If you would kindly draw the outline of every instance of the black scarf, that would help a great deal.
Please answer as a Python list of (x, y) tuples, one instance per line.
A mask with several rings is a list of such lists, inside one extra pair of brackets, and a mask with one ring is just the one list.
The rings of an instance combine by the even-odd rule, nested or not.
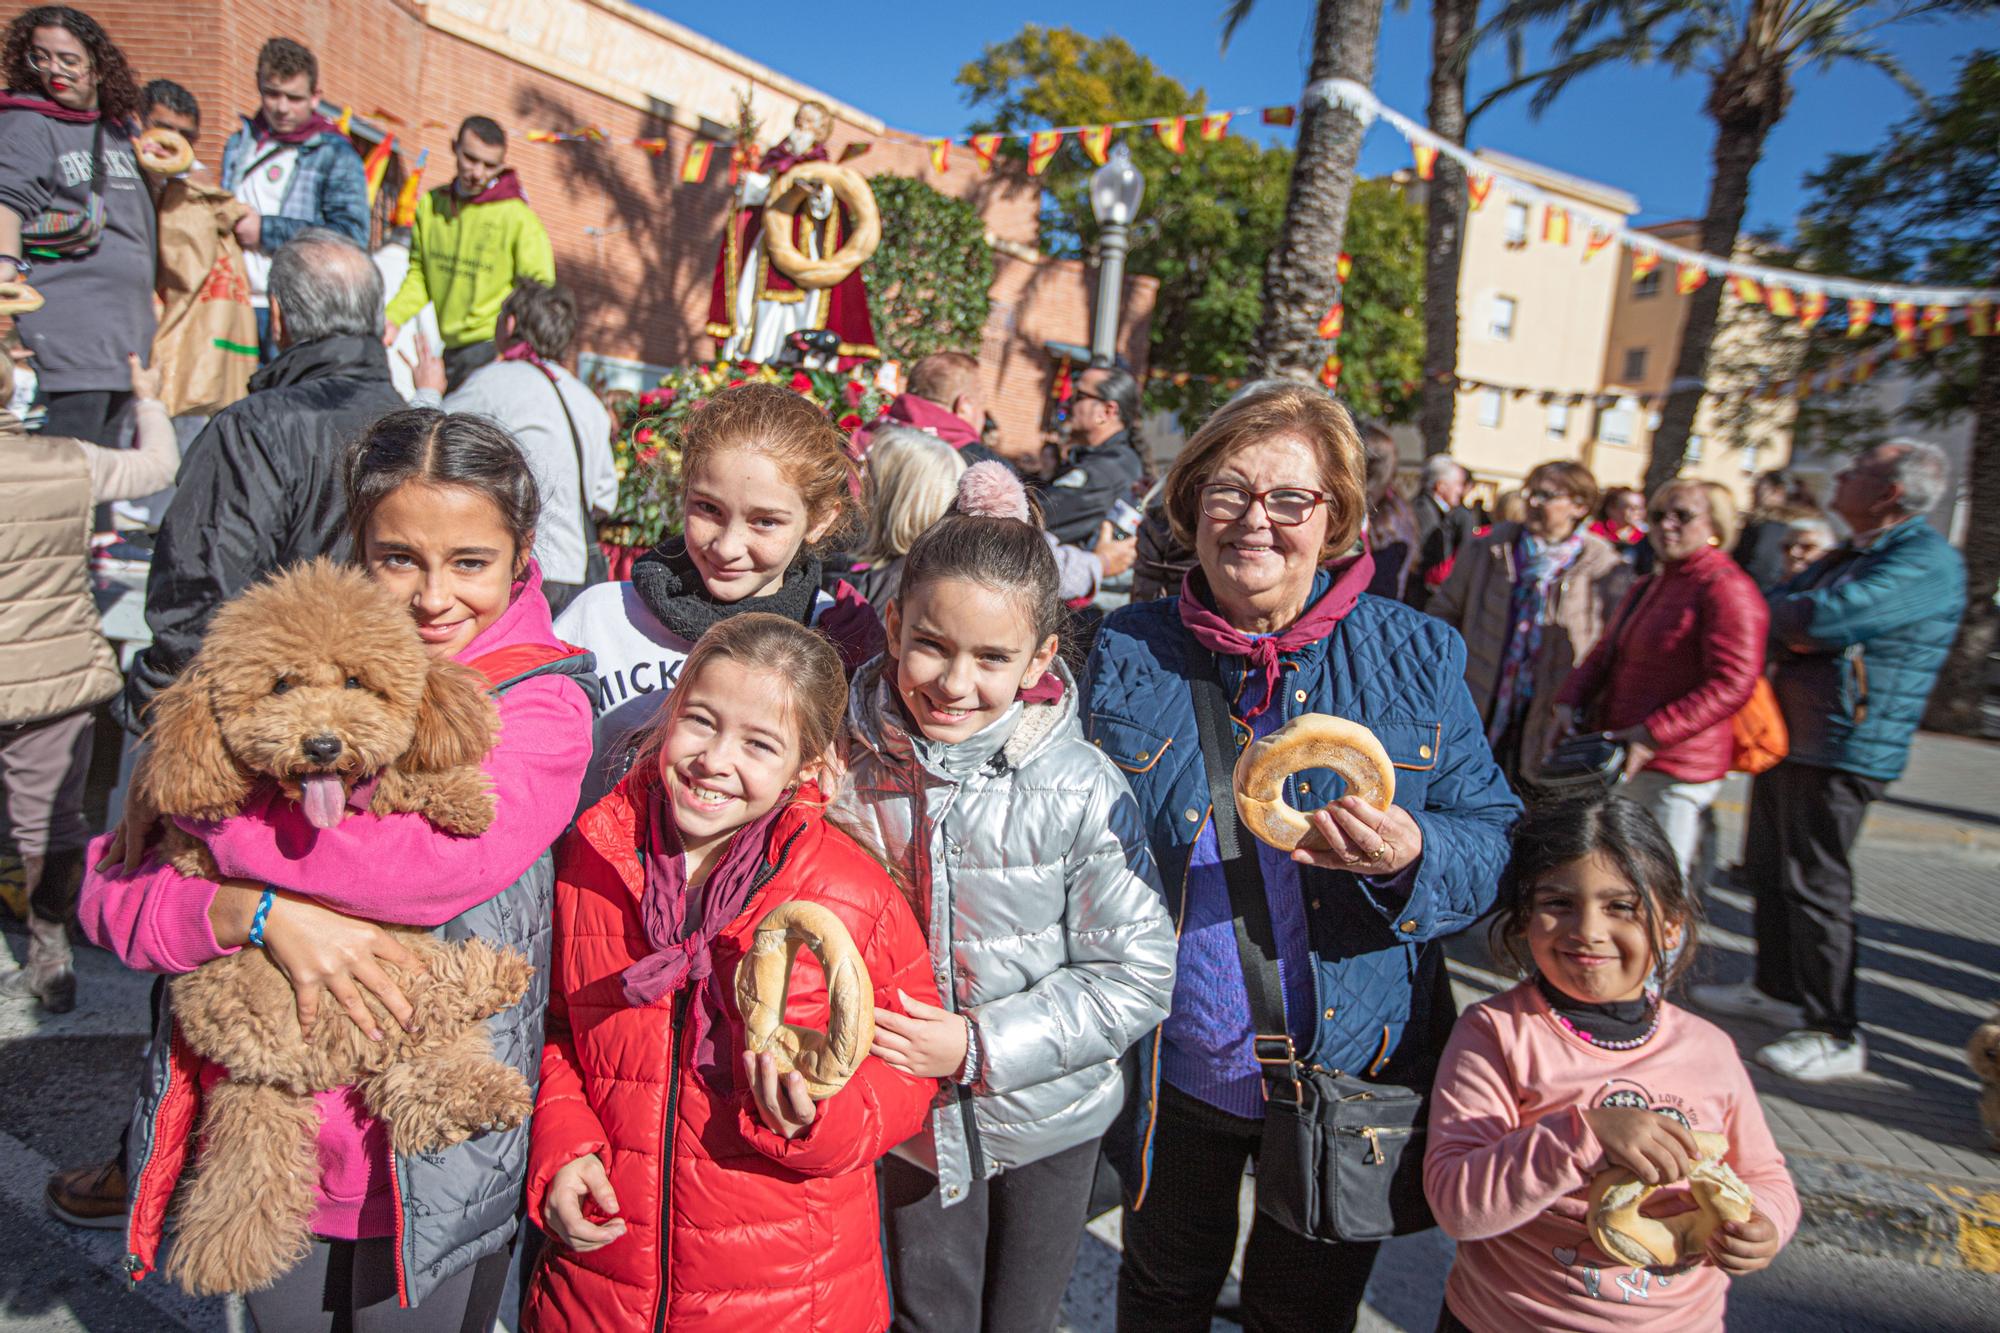
[(692, 645), (711, 626), (735, 614), (750, 612), (776, 614), (801, 625), (809, 625), (819, 592), (821, 561), (802, 553), (789, 569), (777, 590), (767, 595), (730, 602), (719, 601), (707, 589), (686, 550), (684, 539), (677, 537), (666, 540), (634, 562), (631, 579), (636, 592), (649, 611), (670, 631)]
[(1644, 997), (1632, 1001), (1609, 1003), (1589, 1003), (1575, 999), (1554, 986), (1538, 973), (1535, 983), (1553, 1010), (1569, 1020), (1576, 1028), (1602, 1040), (1627, 1041), (1643, 1035), (1650, 1026), (1654, 1001)]

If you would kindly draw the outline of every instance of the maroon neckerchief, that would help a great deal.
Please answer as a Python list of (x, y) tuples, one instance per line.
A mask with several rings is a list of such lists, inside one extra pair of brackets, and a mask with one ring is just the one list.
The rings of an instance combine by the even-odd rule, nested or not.
[(335, 122), (316, 112), (297, 130), (280, 133), (270, 128), (261, 109), (252, 119), (251, 124), (254, 137), (258, 143), (273, 142), (294, 146), (300, 145), (322, 132), (339, 134), (339, 127)]
[(1279, 673), (1279, 654), (1295, 652), (1330, 635), (1340, 620), (1353, 609), (1374, 575), (1373, 555), (1365, 551), (1360, 555), (1329, 565), (1333, 578), (1330, 588), (1284, 631), (1254, 639), (1232, 626), (1208, 606), (1208, 582), (1197, 565), (1185, 574), (1178, 606), (1182, 625), (1203, 645), (1219, 655), (1247, 658), (1262, 672), (1264, 691), (1261, 702), (1241, 715), (1246, 722), (1267, 710), (1274, 696)]
[(771, 826), (792, 802), (788, 798), (732, 834), (700, 890), (698, 918), (691, 919), (686, 863), (664, 780), (647, 782), (648, 828), (646, 843), (640, 850), (645, 873), (641, 915), (651, 953), (626, 968), (622, 974), (623, 996), (633, 1007), (646, 1007), (692, 983), (699, 991), (687, 1011), (695, 1067), (720, 1089), (733, 1088), (733, 1073), (719, 1054), (717, 1032), (727, 1030), (728, 980), (713, 970), (713, 945), (722, 931), (744, 911), (766, 862), (766, 846)]
[(32, 111), (58, 121), (81, 124), (96, 123), (100, 118), (100, 111), (96, 109), (81, 110), (65, 107), (50, 99), (8, 91), (0, 94), (0, 110), (23, 110)]
[(466, 207), (512, 199), (526, 200), (517, 172), (512, 168), (504, 168), (474, 196), (468, 199), (458, 195), (455, 182), (451, 191), (460, 206)]
[(787, 141), (782, 139), (761, 156), (758, 169), (776, 179), (799, 163), (826, 161), (830, 160), (828, 151), (824, 143), (817, 143), (803, 155), (794, 154)]

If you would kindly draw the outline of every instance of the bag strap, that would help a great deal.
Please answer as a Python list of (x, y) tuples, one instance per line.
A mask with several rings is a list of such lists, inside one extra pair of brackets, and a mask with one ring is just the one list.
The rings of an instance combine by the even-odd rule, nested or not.
[(585, 476), (585, 464), (579, 432), (554, 369), (541, 361), (533, 361), (551, 385), (568, 426), (577, 463), (581, 533), (585, 546), (586, 568), (590, 551), (596, 540), (596, 525), (591, 513), (587, 496), (588, 488)]
[(1255, 845), (1241, 827), (1234, 798), (1234, 725), (1215, 656), (1208, 654), (1208, 670), (1190, 674), (1189, 684), (1211, 799), (1211, 820), (1230, 898), (1235, 939), (1248, 996), (1253, 1030), (1253, 1054), (1267, 1082), (1297, 1083), (1297, 1055), (1286, 1018), (1275, 934)]

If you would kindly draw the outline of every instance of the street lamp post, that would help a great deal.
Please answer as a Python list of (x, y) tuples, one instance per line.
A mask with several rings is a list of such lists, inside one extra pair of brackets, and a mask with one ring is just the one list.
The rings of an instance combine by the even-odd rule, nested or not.
[(1100, 227), (1100, 269), (1091, 343), (1094, 364), (1109, 365), (1115, 361), (1115, 346), (1122, 304), (1122, 280), (1130, 227), (1143, 196), (1145, 181), (1123, 142), (1114, 146), (1108, 159), (1090, 178), (1091, 209)]

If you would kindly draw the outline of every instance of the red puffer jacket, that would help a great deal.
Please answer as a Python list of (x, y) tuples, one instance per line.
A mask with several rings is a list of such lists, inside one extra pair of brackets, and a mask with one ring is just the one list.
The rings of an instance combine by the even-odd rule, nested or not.
[(1763, 669), (1770, 612), (1754, 581), (1720, 548), (1706, 548), (1687, 559), (1667, 565), (1634, 585), (1612, 621), (1614, 628), (1573, 671), (1559, 692), (1558, 702), (1576, 707), (1596, 699), (1588, 724), (1599, 730), (1619, 731), (1643, 723), (1659, 748), (1649, 767), (1679, 781), (1704, 782), (1726, 776), (1732, 757), (1732, 719), (1748, 700)]
[[(838, 1333), (885, 1329), (890, 1317), (881, 1250), (874, 1162), (920, 1128), (938, 1085), (901, 1074), (871, 1056), (803, 1133), (790, 1141), (765, 1129), (739, 1076), (733, 1096), (720, 1097), (694, 1069), (679, 1032), (692, 987), (637, 1009), (622, 998), (622, 971), (649, 952), (640, 911), (647, 802), (630, 777), (585, 815), (559, 848), (550, 1001), (526, 1192), (530, 1214), (541, 1226), (547, 1186), (562, 1165), (591, 1152), (603, 1160), (628, 1229), (623, 1236), (598, 1250), (577, 1254), (551, 1239), (532, 1283), (524, 1324), (527, 1330), (821, 1330)], [(885, 871), (848, 836), (824, 821), (817, 791), (808, 786), (772, 826), (766, 853), (769, 877), (715, 943), (713, 966), (730, 978), (764, 915), (779, 902), (807, 898), (831, 908), (848, 927), (868, 966), (877, 1006), (898, 1008), (896, 989), (938, 1005), (924, 935)], [(823, 1028), (829, 1011), (823, 975), (809, 951), (800, 951), (794, 970), (786, 1021)], [(741, 1051), (741, 1019), (731, 1011), (723, 1050)]]

